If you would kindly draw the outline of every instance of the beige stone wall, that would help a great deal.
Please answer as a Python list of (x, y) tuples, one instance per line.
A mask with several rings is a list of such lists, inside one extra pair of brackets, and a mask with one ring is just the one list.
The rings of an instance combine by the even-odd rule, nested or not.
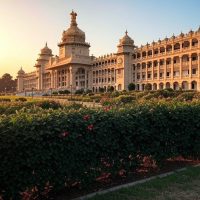
[(58, 45), (59, 49), (59, 56), (53, 56), (51, 51), (46, 44), (40, 53), (35, 65), (36, 71), (24, 74), (22, 68), (18, 74), (18, 91), (35, 89), (42, 91), (53, 89), (56, 90), (70, 90), (74, 91), (80, 89), (89, 89), (98, 92), (100, 88), (107, 90), (109, 86), (113, 86), (117, 90), (128, 90), (128, 84), (132, 82), (136, 84), (138, 90), (143, 90), (147, 83), (151, 84), (153, 90), (168, 88), (179, 89), (179, 88), (186, 89), (200, 90), (200, 28), (197, 32), (191, 31), (186, 34), (181, 33), (179, 36), (168, 38), (139, 47), (134, 46), (134, 41), (128, 35), (127, 30), (124, 35), (119, 41), (116, 53), (102, 56), (97, 58), (89, 55), (90, 44), (85, 41), (85, 33), (78, 28), (76, 21), (77, 13), (71, 12), (71, 23), (69, 28), (63, 32), (61, 41)]
[(179, 89), (180, 87), (183, 89), (194, 89), (200, 90), (200, 69), (200, 31), (194, 32), (191, 31), (187, 34), (182, 34), (176, 37), (167, 38), (161, 41), (160, 40), (156, 43), (148, 44), (137, 49), (135, 51), (133, 55), (133, 75), (138, 89), (143, 90), (145, 84), (150, 83), (152, 86), (152, 90), (161, 89), (169, 87), (175, 89)]

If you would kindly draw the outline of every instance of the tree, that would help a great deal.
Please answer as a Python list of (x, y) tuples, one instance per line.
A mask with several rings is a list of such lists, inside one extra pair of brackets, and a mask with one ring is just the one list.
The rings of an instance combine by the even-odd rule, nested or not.
[(100, 87), (99, 90), (100, 93), (103, 93), (104, 92), (104, 88)]
[(107, 91), (109, 92), (113, 92), (114, 91), (114, 87), (112, 86), (108, 86)]
[(148, 91), (152, 90), (152, 85), (149, 83), (146, 84), (144, 89)]
[(15, 79), (14, 81), (13, 78), (10, 74), (6, 73), (1, 77), (3, 78), (0, 78), (0, 92), (6, 92), (4, 91), (8, 92), (12, 92), (16, 91), (17, 84), (17, 80)]
[(128, 86), (128, 90), (131, 91), (135, 90), (135, 84), (134, 83), (130, 83)]

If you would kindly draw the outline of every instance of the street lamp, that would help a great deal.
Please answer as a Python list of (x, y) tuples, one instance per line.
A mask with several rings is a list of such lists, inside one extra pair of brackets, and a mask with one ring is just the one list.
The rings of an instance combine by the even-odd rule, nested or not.
[(52, 88), (50, 88), (50, 95), (52, 99)]
[(5, 95), (6, 97), (6, 92), (7, 88), (5, 86)]
[(33, 92), (34, 88), (32, 88), (32, 99), (33, 97)]
[(72, 83), (70, 86), (71, 98), (71, 102), (72, 100)]

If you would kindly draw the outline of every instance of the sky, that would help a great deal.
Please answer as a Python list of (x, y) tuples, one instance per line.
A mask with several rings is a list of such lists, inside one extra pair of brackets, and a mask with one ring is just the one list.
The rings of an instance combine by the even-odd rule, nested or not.
[(54, 55), (58, 55), (58, 48), (57, 44), (61, 41), (62, 32), (68, 28), (70, 23), (70, 13), (72, 9), (78, 14), (77, 21), (79, 28), (86, 33), (86, 41), (91, 44), (90, 53), (95, 56), (99, 56), (110, 53), (116, 52), (119, 40), (124, 34), (127, 28), (130, 37), (135, 41), (135, 45), (139, 46), (148, 42), (157, 41), (159, 38), (163, 40), (166, 36), (171, 37), (173, 34), (178, 35), (181, 31), (185, 33), (191, 30), (198, 30), (200, 23), (200, 0), (97, 0), (8, 0), (0, 0), (0, 77), (5, 73), (9, 73), (15, 78), (18, 71), (22, 66), (25, 72), (30, 72), (35, 70), (34, 65), (40, 51), (45, 45), (46, 41), (52, 50)]

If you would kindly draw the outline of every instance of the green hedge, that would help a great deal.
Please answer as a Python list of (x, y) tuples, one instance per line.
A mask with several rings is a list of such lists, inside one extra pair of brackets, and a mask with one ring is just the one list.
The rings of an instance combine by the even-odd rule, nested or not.
[(136, 168), (140, 164), (138, 157), (150, 156), (160, 165), (164, 159), (173, 157), (178, 155), (196, 157), (200, 158), (200, 104), (188, 104), (184, 103), (176, 104), (162, 104), (160, 103), (124, 108), (117, 110), (98, 110), (80, 109), (76, 111), (48, 110), (43, 111), (39, 110), (35, 113), (21, 111), (14, 115), (4, 116), (0, 116), (0, 193), (6, 199), (12, 198), (17, 199), (20, 197), (20, 192), (36, 187), (41, 193), (47, 183), (51, 185), (55, 191), (61, 190), (66, 186), (70, 187), (74, 182), (80, 182), (82, 187), (87, 187), (94, 182), (97, 177), (103, 172), (111, 173), (111, 176), (116, 176), (121, 169), (125, 169), (127, 172)]

